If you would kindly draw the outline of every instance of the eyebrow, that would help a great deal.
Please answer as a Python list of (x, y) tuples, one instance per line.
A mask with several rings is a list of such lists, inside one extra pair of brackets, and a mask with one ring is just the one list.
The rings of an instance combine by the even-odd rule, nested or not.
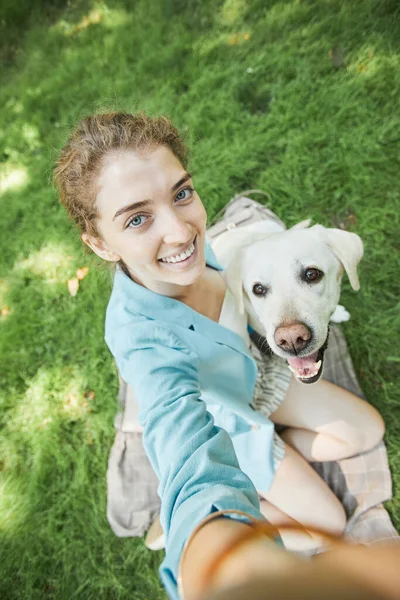
[[(147, 199), (142, 201), (133, 203), (122, 208), (117, 211), (113, 217), (113, 221), (118, 217), (123, 214), (134, 209), (138, 209), (154, 203), (151, 199)], [(183, 177), (171, 187), (171, 192), (176, 191), (182, 184), (191, 179), (192, 175), (186, 172)]]

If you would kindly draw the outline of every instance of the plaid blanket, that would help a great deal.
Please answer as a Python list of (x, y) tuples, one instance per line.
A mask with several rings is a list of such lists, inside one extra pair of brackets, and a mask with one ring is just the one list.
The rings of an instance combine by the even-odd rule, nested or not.
[[(116, 535), (121, 537), (142, 536), (160, 510), (160, 500), (157, 493), (158, 481), (143, 449), (141, 429), (137, 417), (137, 408), (132, 391), (124, 381), (120, 380), (119, 400), (121, 409), (115, 420), (117, 433), (109, 458), (107, 476), (107, 516), (111, 527)], [(313, 467), (327, 483), (342, 502), (348, 518), (345, 534), (350, 541), (367, 544), (390, 539), (399, 541), (399, 537), (382, 503), (392, 498), (392, 485), (385, 446), (383, 442), (371, 450), (358, 456), (335, 462), (313, 463)], [(324, 363), (324, 378), (362, 397), (362, 393), (356, 377), (345, 339), (340, 327), (332, 326)], [(269, 209), (245, 196), (259, 190), (253, 190), (234, 198), (225, 208), (217, 223), (207, 231), (210, 241), (228, 229), (263, 219), (273, 219), (283, 224)]]

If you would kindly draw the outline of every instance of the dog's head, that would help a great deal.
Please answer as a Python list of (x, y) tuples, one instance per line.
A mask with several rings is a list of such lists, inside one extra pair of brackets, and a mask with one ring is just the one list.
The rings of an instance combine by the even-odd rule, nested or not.
[(354, 290), (360, 289), (356, 268), (363, 255), (362, 240), (355, 234), (336, 229), (328, 229), (318, 225), (308, 228), (307, 220), (289, 230), (267, 234), (250, 226), (227, 232), (214, 249), (219, 260), (226, 269), (227, 282), (238, 303), (239, 311), (247, 310), (261, 326), (270, 348), (274, 353), (286, 359), (297, 379), (305, 383), (311, 383), (319, 379), (322, 372), (323, 354), (326, 347), (330, 320), (339, 300), (341, 278), (345, 269)]

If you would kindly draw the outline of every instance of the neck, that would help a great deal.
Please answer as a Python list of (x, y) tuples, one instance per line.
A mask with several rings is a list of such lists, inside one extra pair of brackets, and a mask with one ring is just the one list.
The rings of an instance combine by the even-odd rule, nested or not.
[(176, 299), (177, 300), (186, 304), (190, 304), (190, 299), (200, 291), (203, 287), (204, 275), (193, 283), (189, 285), (182, 285), (166, 282), (161, 282), (152, 280), (147, 283), (146, 281), (142, 280), (136, 275), (132, 274), (125, 265), (121, 265), (123, 272), (134, 282), (158, 294)]

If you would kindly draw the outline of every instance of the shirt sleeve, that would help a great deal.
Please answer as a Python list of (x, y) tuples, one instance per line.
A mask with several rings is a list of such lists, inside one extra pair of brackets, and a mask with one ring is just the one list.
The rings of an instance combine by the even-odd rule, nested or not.
[(185, 543), (196, 525), (213, 512), (231, 509), (262, 519), (259, 509), (258, 495), (249, 478), (240, 470), (230, 437), (224, 430), (216, 427), (201, 398), (198, 377), (198, 356), (185, 346), (172, 332), (161, 326), (140, 324), (129, 334), (125, 333), (125, 339), (129, 339), (129, 349), (115, 356), (122, 376), (132, 387), (139, 405), (139, 417), (144, 429), (143, 436), (144, 447), (159, 479), (159, 494), (162, 499), (161, 520), (166, 536), (166, 557), (161, 567), (161, 577), (170, 597), (177, 598), (177, 574), (180, 556)]

